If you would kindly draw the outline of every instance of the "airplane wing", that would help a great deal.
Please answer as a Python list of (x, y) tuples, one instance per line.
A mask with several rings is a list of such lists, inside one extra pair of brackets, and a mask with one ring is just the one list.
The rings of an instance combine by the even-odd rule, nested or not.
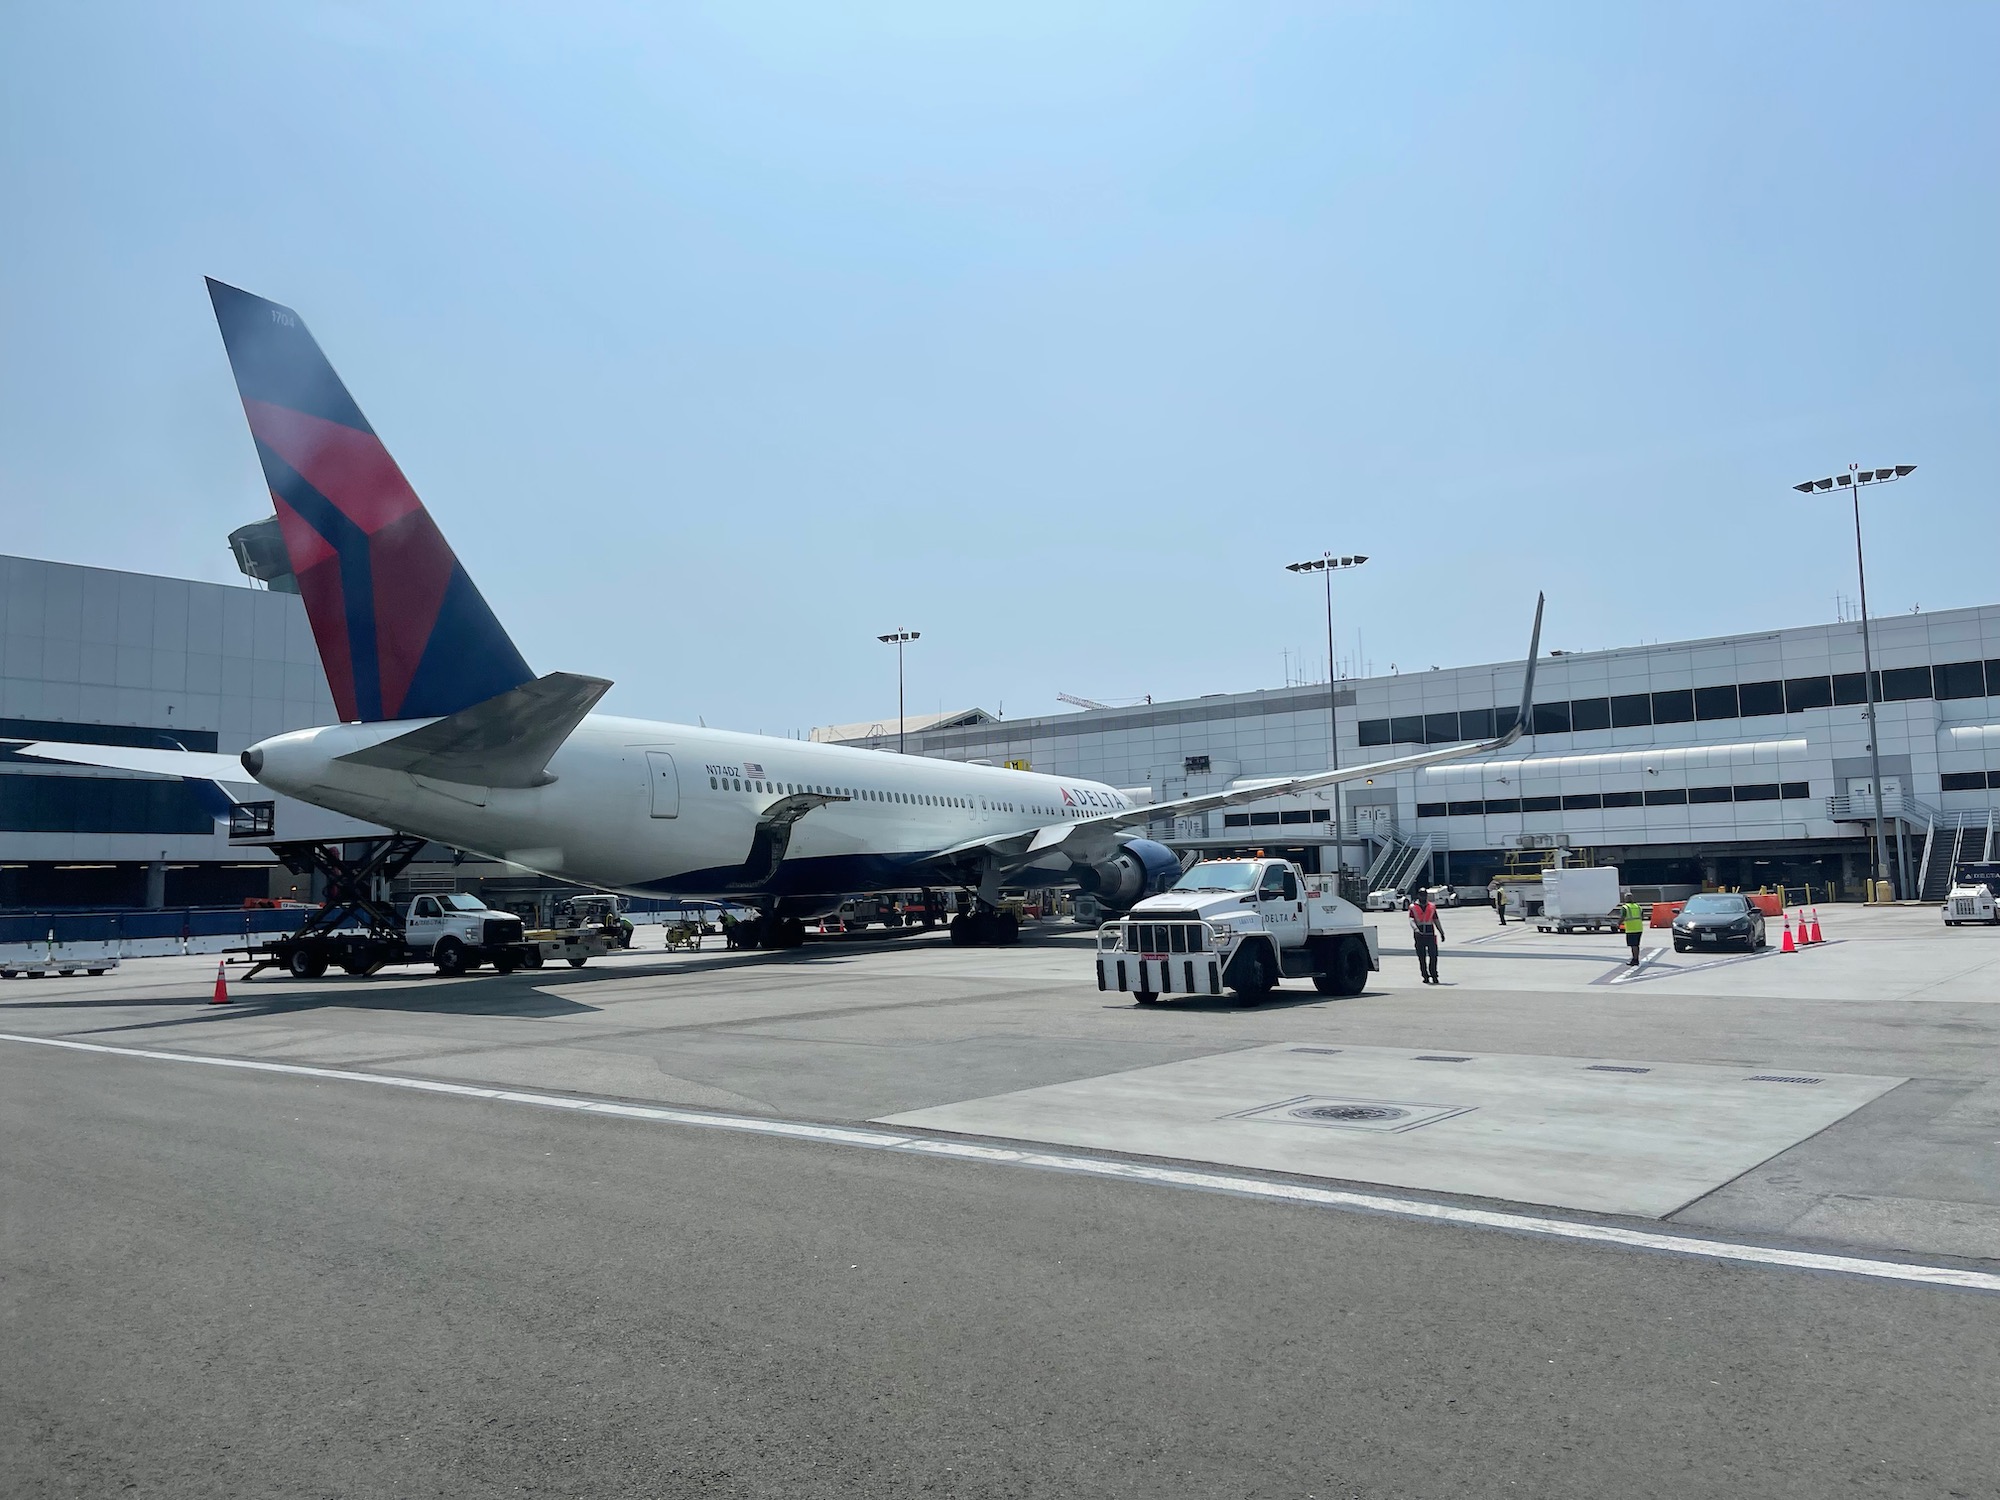
[(1456, 745), (1340, 769), (1266, 781), (1226, 791), (1185, 798), (968, 841), (939, 852), (938, 859), (980, 851), (997, 854), (1008, 860), (1026, 862), (1065, 848), (1097, 846), (1119, 830), (1166, 818), (1248, 803), (1275, 796), (1294, 795), (1329, 786), (1503, 750), (1519, 739), (1530, 719), (1544, 599), (1538, 596), (1518, 719), (1506, 733), (1489, 740)]
[(219, 753), (55, 742), (33, 742), (17, 746), (16, 754), (42, 760), (247, 786), (256, 786), (237, 756)]

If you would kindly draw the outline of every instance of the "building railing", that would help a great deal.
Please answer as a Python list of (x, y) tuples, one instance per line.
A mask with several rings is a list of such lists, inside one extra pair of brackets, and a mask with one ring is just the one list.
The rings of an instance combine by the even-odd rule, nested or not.
[[(1880, 798), (1881, 815), (1886, 818), (1898, 818), (1927, 825), (1931, 820), (1959, 816), (1955, 814), (1943, 814), (1906, 792), (1898, 790), (1886, 792)], [(1837, 794), (1827, 798), (1828, 817), (1834, 821), (1868, 821), (1876, 817), (1877, 797), (1865, 794)]]

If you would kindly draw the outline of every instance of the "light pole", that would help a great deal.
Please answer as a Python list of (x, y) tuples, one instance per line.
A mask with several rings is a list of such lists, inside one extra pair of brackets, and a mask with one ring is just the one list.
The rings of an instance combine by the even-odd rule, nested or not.
[[(1864, 685), (1873, 794), (1874, 881), (1887, 881), (1886, 837), (1882, 803), (1883, 793), (1879, 751), (1879, 730), (1870, 626), (1867, 604), (1859, 495), (1862, 486), (1896, 481), (1914, 472), (1915, 464), (1861, 471), (1857, 465), (1850, 464), (1848, 473), (1795, 484), (1792, 488), (1807, 495), (1846, 487), (1852, 496), (1864, 656)], [(1899, 864), (1895, 890), (1899, 899), (1903, 892), (1904, 874)]]
[(903, 654), (905, 645), (920, 638), (920, 632), (900, 629), (895, 632), (878, 636), (878, 641), (895, 645), (897, 651), (898, 673), (898, 754), (904, 753), (904, 730), (905, 724), (904, 701), (904, 671)]
[[(1287, 570), (1299, 574), (1322, 573), (1324, 582), (1328, 651), (1329, 693), (1329, 770), (1339, 770), (1337, 731), (1337, 673), (1335, 669), (1333, 621), (1331, 605), (1331, 579), (1333, 572), (1358, 567), (1369, 559), (1363, 555), (1339, 556), (1327, 552), (1317, 559), (1286, 564)], [(1345, 844), (1340, 785), (1335, 783), (1332, 813), (1336, 854), (1336, 887), (1345, 870), (1344, 860)]]

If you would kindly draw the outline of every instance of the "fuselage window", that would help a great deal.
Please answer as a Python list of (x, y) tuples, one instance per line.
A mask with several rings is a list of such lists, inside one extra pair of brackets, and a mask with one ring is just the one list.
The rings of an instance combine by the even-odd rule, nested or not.
[(717, 778), (712, 776), (708, 779), (710, 780), (711, 789), (717, 789), (718, 785)]

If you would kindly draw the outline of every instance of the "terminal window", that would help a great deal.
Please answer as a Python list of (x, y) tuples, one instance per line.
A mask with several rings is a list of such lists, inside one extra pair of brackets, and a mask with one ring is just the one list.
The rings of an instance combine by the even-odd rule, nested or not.
[(1602, 797), (1602, 804), (1605, 808), (1626, 807), (1634, 807), (1642, 805), (1643, 795), (1638, 791), (1604, 793)]
[(85, 833), (212, 834), (216, 822), (185, 782), (26, 774), (0, 777), (0, 829), (16, 832)]
[(1663, 788), (1647, 790), (1644, 794), (1645, 806), (1666, 806), (1685, 805), (1688, 800), (1688, 792), (1684, 789)]
[(1788, 679), (1784, 682), (1784, 699), (1786, 712), (1798, 712), (1832, 706), (1834, 699), (1831, 679), (1825, 676)]
[(1737, 802), (1746, 802), (1772, 800), (1779, 800), (1780, 788), (1777, 783), (1736, 786), (1734, 790), (1734, 797)]
[(1725, 786), (1690, 787), (1687, 792), (1687, 802), (1695, 804), (1708, 804), (1726, 802), (1732, 800), (1732, 788)]
[(1737, 688), (1734, 684), (1696, 688), (1693, 693), (1696, 718), (1700, 720), (1725, 719), (1739, 717)]
[(1942, 791), (1954, 791), (1983, 790), (1988, 786), (1989, 773), (1982, 771), (1944, 773), (1941, 778)]
[(1986, 691), (1983, 664), (1975, 661), (1939, 665), (1935, 669), (1936, 696), (1940, 699), (1958, 699), (1984, 696)]
[(1578, 733), (1611, 728), (1610, 698), (1587, 698), (1570, 701), (1571, 730)]
[(1652, 716), (1654, 724), (1663, 724), (1692, 722), (1695, 716), (1692, 691), (1683, 689), (1654, 692), (1652, 696)]
[(1571, 794), (1561, 797), (1563, 810), (1595, 810), (1602, 806), (1601, 794)]
[[(1578, 699), (1534, 705), (1530, 729), (1537, 735), (1777, 715), (1866, 702), (1862, 673), (1848, 673)], [(1437, 743), (1484, 738), (1511, 731), (1519, 711), (1510, 707), (1361, 720), (1356, 735), (1361, 746)], [(1904, 701), (1933, 697), (1952, 701), (1984, 695), (2000, 697), (2000, 659), (1892, 669), (1876, 674), (1876, 697), (1882, 701)]]
[(1787, 800), (1808, 799), (1811, 796), (1809, 782), (1786, 782), (1781, 784), (1781, 798)]
[(1885, 670), (1880, 675), (1881, 686), (1879, 696), (1884, 701), (1908, 701), (1933, 697), (1933, 684), (1931, 668), (1926, 666)]
[(1775, 680), (1741, 684), (1738, 690), (1740, 702), (1740, 716), (1745, 717), (1775, 715), (1784, 712), (1784, 699), (1783, 684)]
[(1447, 815), (1447, 803), (1422, 803), (1417, 805), (1417, 817), (1422, 818), (1439, 818)]
[(1540, 796), (1523, 798), (1521, 802), (1522, 812), (1527, 813), (1561, 811), (1562, 800), (1561, 796)]
[(1614, 696), (1610, 700), (1613, 727), (1644, 727), (1652, 724), (1651, 696), (1648, 692)]

